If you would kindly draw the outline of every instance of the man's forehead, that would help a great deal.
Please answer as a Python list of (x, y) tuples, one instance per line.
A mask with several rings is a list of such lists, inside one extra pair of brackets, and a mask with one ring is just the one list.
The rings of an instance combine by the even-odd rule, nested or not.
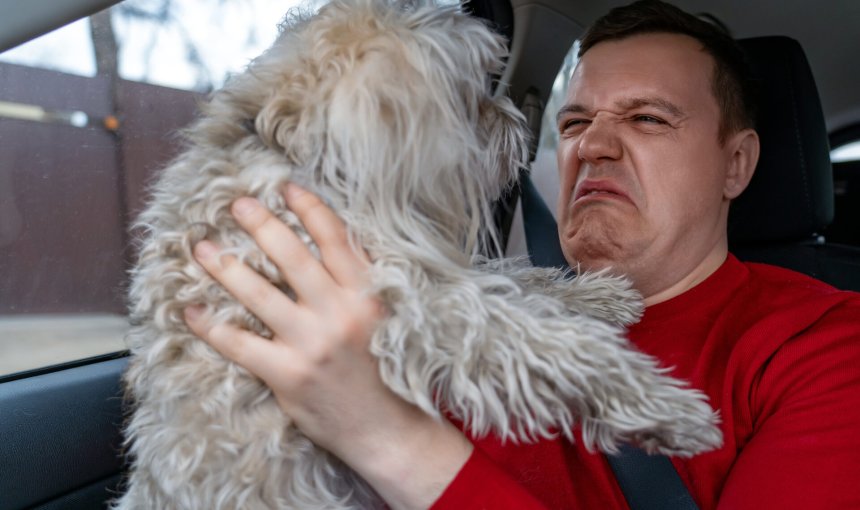
[(596, 44), (585, 53), (575, 68), (570, 81), (566, 101), (567, 105), (580, 105), (589, 109), (599, 105), (628, 108), (648, 104), (660, 106), (670, 111), (674, 109), (690, 109), (706, 95), (713, 99), (711, 81), (713, 59), (701, 49), (699, 42), (687, 35), (661, 34), (643, 34), (615, 41), (607, 41)]
[(574, 70), (573, 77), (584, 74), (628, 72), (658, 77), (676, 73), (687, 75), (694, 74), (709, 81), (714, 65), (713, 57), (707, 52), (699, 41), (687, 35), (670, 33), (644, 33), (620, 39), (599, 42), (592, 47), (581, 57)]

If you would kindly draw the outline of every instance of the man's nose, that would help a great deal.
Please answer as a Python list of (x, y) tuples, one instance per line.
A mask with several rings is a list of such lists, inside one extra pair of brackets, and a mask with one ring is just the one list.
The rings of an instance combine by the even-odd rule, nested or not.
[(599, 163), (602, 160), (617, 160), (621, 158), (622, 154), (622, 146), (620, 140), (617, 135), (617, 127), (614, 122), (610, 119), (603, 118), (598, 116), (594, 118), (581, 135), (577, 154), (580, 160), (595, 164)]

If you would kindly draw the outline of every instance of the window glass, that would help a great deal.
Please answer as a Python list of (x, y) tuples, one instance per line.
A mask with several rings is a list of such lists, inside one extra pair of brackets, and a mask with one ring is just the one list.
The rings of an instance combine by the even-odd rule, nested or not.
[(83, 76), (92, 77), (96, 75), (96, 67), (89, 22), (84, 18), (0, 54), (0, 61), (54, 70)]
[(831, 151), (831, 161), (835, 163), (853, 161), (860, 161), (860, 140), (858, 140), (839, 146)]
[(838, 144), (831, 152), (831, 160), (833, 164), (834, 214), (832, 222), (823, 231), (824, 238), (830, 243), (860, 247), (860, 140), (851, 140), (850, 136), (842, 136), (843, 142)]
[[(579, 41), (577, 40), (564, 58), (561, 68), (554, 81), (552, 90), (543, 113), (540, 131), (539, 145), (531, 165), (530, 177), (554, 217), (556, 213), (556, 204), (559, 187), (559, 180), (556, 157), (559, 136), (556, 124), (556, 114), (563, 104), (566, 98), (569, 82), (578, 61)], [(506, 249), (506, 256), (522, 256), (527, 254), (527, 249), (522, 218), (521, 208), (518, 204)]]
[(271, 44), (283, 15), (294, 2), (263, 0), (138, 0), (126, 2), (0, 54), (0, 376), (125, 349), (127, 272), (134, 257), (129, 248), (128, 225), (145, 203), (144, 189), (152, 174), (178, 153), (176, 132), (193, 119), (205, 92), (221, 85), (226, 78)]
[(277, 33), (277, 25), (293, 2), (257, 0), (240, 0), (236, 1), (208, 0), (159, 1), (146, 0), (121, 3), (114, 10), (113, 16), (120, 49), (119, 75), (126, 79), (173, 87), (203, 91), (220, 87), (230, 73), (239, 70), (271, 44)]
[[(0, 61), (15, 63), (92, 77), (97, 74), (97, 54), (111, 54), (117, 60), (119, 78), (190, 90), (205, 91), (221, 86), (230, 73), (237, 71), (271, 44), (277, 33), (278, 24), (288, 9), (298, 4), (299, 0), (278, 1), (264, 0), (129, 0), (97, 15), (80, 20), (1, 54)], [(306, 8), (313, 8), (314, 4), (305, 2)]]

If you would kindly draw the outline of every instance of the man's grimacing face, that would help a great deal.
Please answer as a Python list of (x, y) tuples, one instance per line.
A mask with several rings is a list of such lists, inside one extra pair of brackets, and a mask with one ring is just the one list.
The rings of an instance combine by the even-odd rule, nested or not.
[(711, 88), (713, 61), (696, 40), (681, 34), (640, 34), (625, 39), (598, 43), (584, 54), (572, 77), (567, 98), (558, 116), (560, 140), (557, 154), (561, 188), (557, 208), (561, 243), (568, 261), (592, 270), (607, 267), (629, 276), (646, 298), (676, 283), (670, 280), (684, 274), (725, 243), (725, 228), (729, 199), (725, 192), (728, 168), (734, 150), (729, 142), (724, 146), (719, 142), (720, 111)]

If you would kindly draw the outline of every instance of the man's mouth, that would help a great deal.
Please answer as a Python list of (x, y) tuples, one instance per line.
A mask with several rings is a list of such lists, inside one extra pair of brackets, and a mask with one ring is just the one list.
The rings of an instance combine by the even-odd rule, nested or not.
[(585, 180), (577, 186), (574, 203), (584, 198), (615, 198), (629, 200), (629, 198), (623, 190), (613, 182), (606, 180)]

